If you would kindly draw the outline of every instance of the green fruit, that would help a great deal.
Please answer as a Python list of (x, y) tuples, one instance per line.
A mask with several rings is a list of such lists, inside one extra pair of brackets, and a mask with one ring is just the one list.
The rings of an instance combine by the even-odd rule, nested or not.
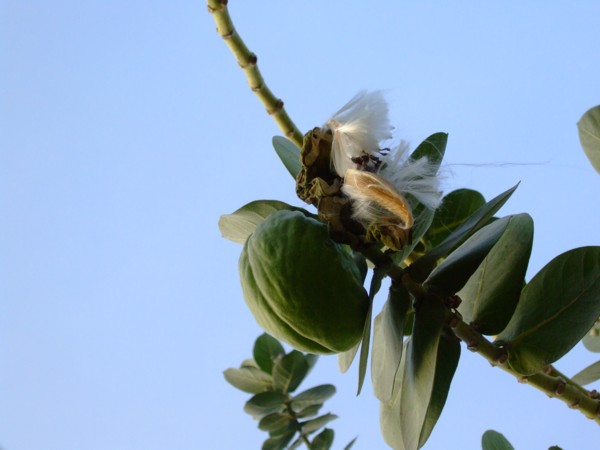
[(320, 354), (326, 354), (347, 351), (356, 345), (361, 340), (368, 308), (368, 296), (362, 285), (363, 278), (350, 253), (329, 238), (326, 225), (297, 211), (282, 210), (271, 214), (259, 225), (245, 243), (239, 262), (240, 277), (245, 300), (259, 325), (275, 337), (302, 351)]

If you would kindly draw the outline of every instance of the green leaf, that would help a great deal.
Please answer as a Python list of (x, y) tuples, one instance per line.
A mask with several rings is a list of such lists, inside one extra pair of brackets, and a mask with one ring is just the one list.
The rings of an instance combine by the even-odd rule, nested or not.
[(293, 350), (275, 363), (273, 370), (273, 385), (275, 390), (285, 394), (289, 392), (293, 392), (303, 380), (307, 374), (309, 368), (308, 363), (304, 355), (300, 351)]
[(316, 405), (321, 405), (335, 394), (336, 390), (334, 385), (329, 384), (321, 385), (306, 390), (292, 398), (290, 405), (294, 412), (304, 412), (309, 407)]
[(273, 380), (271, 376), (261, 371), (260, 369), (251, 367), (242, 367), (238, 369), (231, 368), (224, 371), (225, 380), (238, 389), (248, 393), (252, 393), (254, 394), (271, 390), (273, 385)]
[(400, 424), (403, 419), (400, 416), (400, 403), (402, 396), (402, 388), (403, 380), (406, 370), (407, 353), (406, 351), (411, 338), (409, 338), (404, 341), (401, 361), (397, 376), (394, 381), (393, 396), (388, 402), (380, 402), (380, 427), (382, 436), (387, 444), (391, 447), (401, 450), (405, 450), (402, 435)]
[(289, 446), (287, 450), (294, 450), (304, 445), (304, 442), (301, 437), (299, 437)]
[[(288, 428), (292, 422), (292, 418), (289, 414), (283, 413), (275, 413), (267, 415), (260, 420), (258, 425), (259, 429), (269, 432), (277, 432)], [(275, 433), (278, 434), (283, 434), (281, 433)]]
[(262, 444), (262, 450), (284, 450), (289, 442), (291, 441), (296, 433), (295, 431), (291, 431), (285, 434), (270, 437)]
[(312, 370), (318, 360), (319, 356), (314, 354), (306, 353), (305, 356), (306, 359), (309, 367), (309, 372)]
[(323, 427), (330, 422), (338, 418), (339, 417), (333, 414), (329, 413), (324, 415), (308, 421), (301, 423), (301, 434), (307, 435), (316, 431)]
[(442, 242), (448, 235), (468, 218), (468, 217), (485, 204), (485, 200), (482, 194), (476, 191), (468, 189), (460, 189), (449, 193), (443, 198), (441, 203), (435, 213), (432, 223), (424, 237), (433, 248)]
[(259, 367), (266, 373), (270, 375), (272, 373), (274, 362), (284, 355), (285, 355), (285, 350), (279, 341), (266, 333), (264, 333), (256, 339), (253, 349), (253, 357)]
[(243, 206), (231, 214), (222, 215), (219, 220), (218, 225), (221, 233), (223, 237), (234, 242), (243, 244), (247, 238), (264, 219), (274, 212), (281, 210), (285, 210), (300, 211), (308, 217), (317, 217), (302, 208), (295, 207), (283, 202), (275, 200), (258, 200), (249, 203)]
[(438, 266), (434, 269), (428, 278), (425, 283), (429, 290), (441, 296), (453, 295), (463, 287), (506, 230), (510, 217), (505, 218), (495, 221), (479, 230), (469, 238), (457, 249), (453, 252)]
[(322, 407), (324, 403), (320, 403), (318, 404), (314, 404), (305, 408), (300, 410), (296, 415), (299, 418), (306, 418), (316, 416)]
[(505, 232), (478, 268), (458, 294), (462, 300), (459, 311), (467, 323), (472, 323), (481, 333), (489, 335), (497, 335), (506, 327), (517, 305), (524, 282), (533, 241), (533, 222), (529, 214), (520, 214), (511, 217)]
[(329, 450), (333, 442), (334, 438), (334, 430), (326, 428), (318, 435), (314, 438), (310, 446), (310, 450)]
[(586, 154), (590, 162), (596, 171), (600, 173), (600, 106), (596, 106), (585, 113), (577, 124), (581, 146)]
[(514, 450), (513, 446), (509, 442), (503, 435), (493, 430), (487, 430), (482, 437), (482, 450)]
[(361, 345), (361, 350), (359, 362), (358, 377), (359, 375), (358, 384), (357, 395), (359, 395), (361, 391), (366, 373), (370, 346), (371, 327), (373, 306), (374, 297), (380, 289), (383, 278), (387, 275), (387, 270), (383, 268), (375, 268), (372, 276), (369, 293), (369, 307), (365, 323)]
[(460, 340), (450, 332), (442, 334), (442, 335), (439, 343), (432, 394), (427, 410), (420, 438), (419, 447), (424, 446), (440, 416), (448, 396), (450, 386), (456, 370), (460, 357), (461, 349)]
[(350, 441), (344, 448), (344, 450), (350, 450), (353, 446), (357, 439), (357, 437), (356, 437)]
[(272, 142), (274, 149), (284, 165), (292, 177), (296, 178), (302, 167), (300, 159), (300, 149), (293, 143), (289, 140), (281, 136), (273, 136)]
[(338, 367), (341, 373), (345, 373), (350, 367), (360, 346), (360, 341), (356, 346), (349, 350), (345, 352), (338, 353), (337, 360), (338, 358)]
[(438, 167), (439, 167), (444, 156), (446, 146), (448, 137), (447, 133), (438, 132), (433, 134), (424, 140), (413, 152), (410, 157), (413, 160), (417, 160), (423, 157), (427, 157), (430, 163)]
[(243, 360), (240, 367), (242, 368), (246, 367), (257, 368), (255, 369), (260, 369), (258, 365), (255, 360), (251, 358), (248, 358)]
[(583, 247), (566, 252), (552, 260), (525, 286), (514, 314), (506, 328), (497, 338), (497, 345), (504, 345), (508, 352), (510, 366), (519, 373), (526, 375), (534, 373), (557, 360), (569, 351), (590, 329), (600, 314), (600, 247)]
[(600, 319), (595, 322), (593, 326), (584, 337), (582, 341), (585, 347), (591, 352), (600, 353)]
[(374, 325), (371, 370), (371, 376), (375, 395), (381, 401), (388, 401), (392, 398), (394, 382), (399, 369), (402, 355), (404, 332), (404, 322), (411, 303), (409, 292), (401, 285), (392, 282), (387, 300), (380, 314), (375, 318)]
[(401, 385), (400, 389), (396, 390), (393, 399), (389, 402), (382, 402), (380, 417), (382, 434), (387, 444), (393, 448), (408, 450), (418, 450), (421, 439), (421, 435), (428, 434), (427, 428), (431, 427), (430, 420), (434, 416), (433, 409), (429, 412), (429, 407), (434, 389), (439, 346), (441, 334), (444, 323), (446, 306), (434, 296), (424, 298), (416, 308), (415, 320), (412, 336), (406, 340), (406, 349), (402, 361), (402, 376), (395, 381)]
[(571, 378), (576, 383), (582, 385), (586, 385), (600, 379), (600, 361), (597, 361), (584, 369)]
[(251, 399), (247, 401), (244, 407), (244, 411), (256, 419), (259, 419), (270, 414), (285, 411), (285, 402), (289, 399), (286, 395), (276, 392), (264, 392), (254, 395)]
[(489, 222), (490, 218), (500, 209), (516, 189), (518, 184), (494, 198), (480, 208), (445, 238), (443, 242), (413, 263), (410, 267), (411, 277), (417, 282), (421, 283), (427, 278), (440, 259), (448, 255), (452, 250), (458, 246), (474, 233)]

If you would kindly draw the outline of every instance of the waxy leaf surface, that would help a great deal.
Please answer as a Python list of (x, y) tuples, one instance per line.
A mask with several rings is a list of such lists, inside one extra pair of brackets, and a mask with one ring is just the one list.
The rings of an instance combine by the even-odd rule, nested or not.
[(532, 374), (541, 370), (545, 365), (553, 363), (567, 353), (590, 329), (600, 314), (600, 247), (582, 247), (559, 255), (544, 267), (524, 288), (514, 314), (506, 328), (497, 338), (497, 342), (505, 346), (508, 351), (510, 366), (521, 374)]
[(273, 367), (273, 386), (276, 391), (284, 393), (293, 392), (303, 380), (307, 374), (309, 369), (308, 363), (305, 357), (301, 352), (294, 350), (286, 355), (275, 363)]
[(267, 391), (272, 389), (273, 381), (272, 377), (261, 370), (253, 367), (242, 367), (238, 369), (231, 368), (224, 371), (224, 376), (227, 381), (235, 387), (245, 392), (254, 394)]
[(450, 233), (464, 222), (468, 217), (485, 204), (485, 200), (482, 194), (476, 191), (468, 189), (460, 189), (451, 192), (444, 197), (433, 218), (432, 224), (425, 235), (425, 238), (432, 247), (439, 245)]
[(281, 136), (275, 136), (272, 140), (273, 147), (284, 165), (292, 177), (295, 179), (300, 171), (302, 167), (300, 159), (300, 149), (293, 143), (289, 140)]
[(463, 287), (504, 233), (511, 217), (507, 217), (502, 219), (495, 221), (479, 230), (464, 242), (459, 248), (454, 251), (438, 266), (433, 271), (425, 282), (425, 285), (432, 291), (441, 296), (453, 295)]
[(390, 288), (388, 298), (379, 315), (375, 318), (374, 325), (371, 368), (371, 376), (375, 395), (382, 402), (390, 401), (392, 397), (395, 379), (399, 370), (403, 350), (404, 326), (406, 315), (411, 303), (409, 293), (403, 286), (393, 284)]
[(590, 162), (596, 171), (600, 173), (600, 106), (596, 106), (585, 113), (577, 124), (581, 144)]
[(520, 214), (511, 217), (504, 233), (465, 285), (458, 293), (462, 301), (458, 309), (463, 316), (465, 322), (475, 324), (478, 331), (488, 335), (495, 335), (501, 332), (507, 325), (517, 305), (524, 282), (533, 241), (533, 222), (529, 214)]
[(300, 211), (308, 217), (317, 217), (302, 208), (295, 207), (283, 202), (275, 200), (256, 200), (245, 205), (232, 213), (221, 216), (218, 223), (219, 229), (223, 237), (234, 242), (243, 244), (250, 235), (254, 232), (255, 228), (267, 218), (271, 214), (280, 210), (285, 210)]
[(416, 450), (420, 447), (422, 436), (429, 433), (431, 425), (427, 420), (432, 417), (429, 408), (434, 389), (439, 345), (445, 316), (446, 306), (434, 297), (428, 297), (417, 306), (412, 337), (407, 340), (407, 347), (402, 360), (402, 376), (396, 380), (400, 385), (390, 402), (382, 402), (380, 417), (382, 433), (385, 440), (391, 447), (400, 450)]
[(482, 450), (514, 450), (514, 448), (506, 438), (500, 433), (493, 430), (487, 430), (482, 437)]
[(495, 213), (497, 212), (513, 193), (517, 186), (514, 187), (497, 196), (481, 207), (444, 239), (444, 241), (426, 254), (414, 262), (410, 267), (410, 272), (412, 277), (415, 281), (420, 283), (425, 281), (440, 259), (445, 257), (469, 237), (482, 227), (486, 225)]
[(256, 339), (253, 349), (253, 355), (254, 359), (260, 368), (266, 373), (271, 374), (273, 369), (274, 361), (285, 354), (285, 350), (279, 341), (266, 333), (264, 333)]

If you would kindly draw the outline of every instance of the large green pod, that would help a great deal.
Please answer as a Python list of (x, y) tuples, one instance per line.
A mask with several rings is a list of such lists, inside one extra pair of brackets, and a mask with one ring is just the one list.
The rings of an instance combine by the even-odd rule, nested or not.
[(239, 262), (239, 268), (243, 292), (246, 302), (260, 326), (275, 337), (284, 341), (301, 351), (324, 354), (347, 351), (357, 344), (361, 339), (368, 308), (368, 296), (362, 284), (362, 277), (350, 254), (340, 245), (330, 239), (326, 225), (297, 211), (282, 210), (269, 215), (246, 241)]

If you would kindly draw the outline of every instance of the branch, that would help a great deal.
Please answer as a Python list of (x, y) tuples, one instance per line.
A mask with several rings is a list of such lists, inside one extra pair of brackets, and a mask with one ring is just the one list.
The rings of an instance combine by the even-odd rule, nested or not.
[(600, 399), (597, 392), (589, 391), (561, 374), (553, 366), (548, 366), (543, 372), (539, 372), (532, 375), (522, 375), (512, 369), (507, 363), (508, 355), (504, 349), (496, 346), (464, 322), (457, 312), (449, 312), (449, 324), (455, 335), (465, 342), (469, 350), (476, 352), (485, 358), (494, 366), (500, 368), (516, 377), (520, 382), (529, 384), (545, 393), (550, 397), (559, 399), (572, 408), (577, 410), (600, 425)]
[[(523, 375), (517, 372), (507, 364), (508, 354), (506, 350), (493, 344), (485, 337), (462, 320), (462, 316), (458, 313), (449, 309), (447, 317), (448, 324), (455, 335), (465, 343), (468, 349), (479, 354), (489, 361), (492, 366), (498, 367), (514, 376), (519, 382), (529, 384), (545, 393), (552, 398), (556, 398), (567, 404), (570, 408), (578, 410), (588, 418), (600, 425), (600, 394), (595, 390), (589, 391), (569, 378), (565, 376), (551, 365), (545, 367), (543, 371), (530, 375)], [(403, 285), (416, 297), (428, 296), (425, 287), (411, 279), (408, 273), (393, 264), (387, 275), (394, 281)], [(376, 249), (372, 248), (364, 255), (376, 264), (386, 259), (386, 255)]]
[(272, 116), (278, 126), (285, 136), (301, 148), (303, 141), (303, 135), (290, 118), (284, 108), (284, 103), (273, 94), (265, 82), (257, 66), (257, 56), (249, 50), (235, 29), (227, 8), (227, 0), (207, 0), (208, 11), (211, 13), (217, 25), (217, 31), (229, 47), (246, 76), (248, 84), (253, 91), (265, 107), (268, 114)]

